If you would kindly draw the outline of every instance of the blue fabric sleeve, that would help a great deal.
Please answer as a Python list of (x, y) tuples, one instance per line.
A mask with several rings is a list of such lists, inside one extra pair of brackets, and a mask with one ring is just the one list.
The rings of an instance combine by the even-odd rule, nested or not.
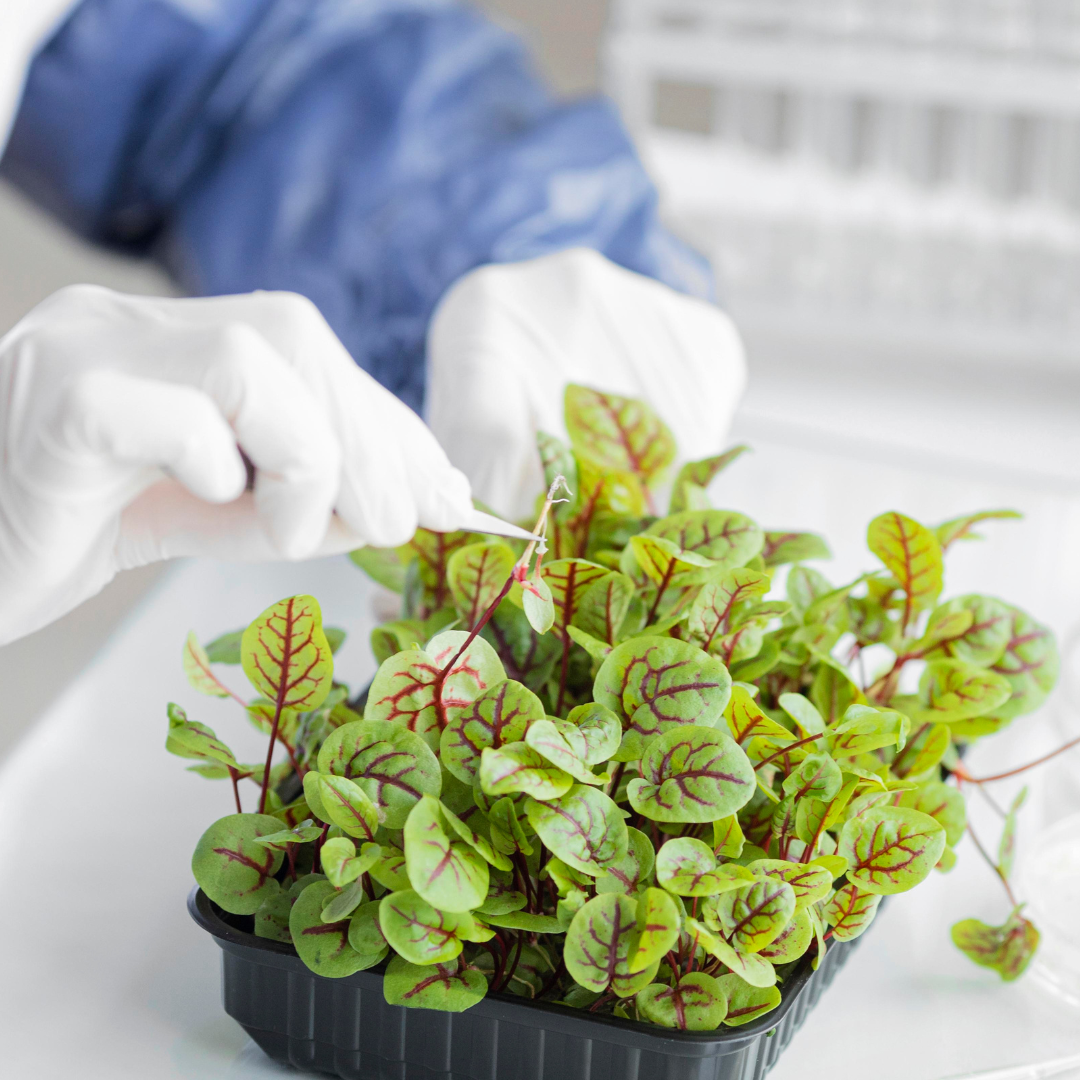
[(83, 0), (35, 60), (0, 171), (36, 201), (92, 241), (154, 256), (189, 294), (210, 295), (262, 288), (296, 290), (314, 300), (360, 364), (416, 410), (422, 405), (424, 336), (433, 307), (455, 279), (480, 264), (526, 259), (572, 246), (594, 247), (619, 264), (696, 295), (711, 295), (708, 265), (659, 225), (655, 194), (612, 107), (600, 98), (568, 103), (555, 101), (536, 77), (519, 42), (469, 8), (444, 0)]

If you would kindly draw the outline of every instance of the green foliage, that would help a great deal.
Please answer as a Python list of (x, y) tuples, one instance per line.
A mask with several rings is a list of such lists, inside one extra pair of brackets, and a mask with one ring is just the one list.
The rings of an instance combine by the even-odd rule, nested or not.
[[(866, 537), (880, 567), (839, 586), (806, 562), (828, 558), (829, 548), (816, 533), (763, 529), (743, 513), (711, 507), (706, 488), (745, 448), (684, 465), (675, 477), (667, 517), (657, 503), (676, 453), (670, 433), (646, 404), (581, 387), (567, 391), (568, 445), (546, 434), (538, 442), (548, 487), (571, 495), (541, 508), (549, 555), (472, 533), (420, 531), (402, 548), (353, 552), (353, 562), (402, 596), (401, 612), (371, 635), (379, 667), (360, 710), (333, 671), (343, 632), (323, 628), (317, 602), (291, 596), (204, 648), (189, 634), (181, 659), (193, 692), (238, 701), (245, 717), (272, 740), (264, 763), (242, 764), (215, 732), (170, 703), (166, 747), (205, 777), (229, 780), (238, 812), (215, 822), (199, 841), (192, 865), (201, 888), (224, 911), (253, 918), (257, 935), (292, 944), (311, 970), (335, 979), (389, 960), (382, 985), (391, 1004), (451, 1011), (467, 1009), (492, 988), (685, 1031), (737, 1026), (765, 1016), (779, 1005), (790, 964), (819, 964), (830, 941), (853, 941), (869, 927), (884, 895), (906, 891), (951, 863), (967, 825), (964, 797), (950, 773), (962, 771), (959, 749), (1041, 705), (1058, 674), (1057, 650), (1049, 630), (1004, 601), (973, 594), (944, 598), (944, 552), (1002, 511), (974, 514), (931, 528), (894, 511), (874, 519)], [(952, 933), (962, 951), (1008, 980), (1021, 974), (1037, 944), (1038, 934), (1014, 902), (1001, 928), (965, 920)], [(1007, 814), (994, 869), (1009, 887), (1019, 799)], [(217, 676), (216, 664), (240, 665), (254, 692), (247, 699)]]

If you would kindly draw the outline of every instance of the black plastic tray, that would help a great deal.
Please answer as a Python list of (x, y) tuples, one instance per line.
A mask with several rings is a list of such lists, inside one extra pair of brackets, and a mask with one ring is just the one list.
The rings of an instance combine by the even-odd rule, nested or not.
[(381, 968), (357, 973), (344, 979), (327, 979), (308, 970), (290, 945), (259, 938), (233, 927), (197, 887), (189, 896), (188, 908), (195, 921), (214, 936), (223, 953), (223, 993), (225, 1009), (272, 1059), (303, 1069), (333, 1074), (345, 1080), (761, 1080), (772, 1067), (858, 943), (833, 943), (816, 973), (807, 958), (784, 982), (782, 1004), (767, 1016), (743, 1026), (708, 1032), (675, 1032), (617, 1018), (589, 1015), (566, 1007), (493, 993), (464, 1013), (450, 1013), (390, 1006), (383, 997)]

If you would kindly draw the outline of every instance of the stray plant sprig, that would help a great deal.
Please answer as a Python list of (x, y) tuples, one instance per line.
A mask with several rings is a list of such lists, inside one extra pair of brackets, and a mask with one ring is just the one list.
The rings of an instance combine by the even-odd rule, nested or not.
[[(676, 452), (670, 434), (646, 404), (571, 386), (565, 407), (570, 445), (543, 433), (538, 440), (547, 487), (527, 546), (479, 534), (418, 532), (403, 548), (353, 552), (354, 563), (402, 597), (401, 615), (373, 630), (371, 644), (380, 665), (360, 712), (332, 669), (342, 632), (324, 627), (314, 598), (290, 597), (204, 649), (189, 635), (183, 660), (194, 689), (237, 701), (270, 742), (264, 763), (243, 765), (214, 733), (170, 704), (168, 747), (208, 778), (231, 778), (238, 810), (210, 826), (196, 849), (192, 870), (208, 897), (233, 916), (251, 917), (256, 935), (291, 943), (313, 972), (336, 978), (386, 962), (383, 991), (390, 1003), (454, 1011), (503, 992), (672, 1028), (704, 1030), (747, 1023), (774, 1010), (796, 965), (820, 963), (831, 941), (852, 941), (870, 926), (881, 899), (950, 869), (967, 823), (963, 793), (1042, 762), (981, 779), (968, 775), (958, 753), (1041, 704), (1057, 676), (1057, 654), (1051, 633), (1019, 609), (983, 595), (942, 600), (944, 553), (984, 520), (1017, 516), (1002, 510), (970, 515), (930, 528), (894, 511), (871, 521), (866, 540), (881, 567), (838, 586), (809, 564), (830, 555), (821, 537), (799, 531), (766, 531), (741, 512), (713, 509), (705, 489), (745, 448), (683, 466), (674, 479), (667, 516), (653, 512)], [(966, 919), (952, 929), (958, 947), (1008, 980), (1021, 974), (1039, 941), (1010, 885), (1018, 798), (1007, 812), (996, 862), (971, 834), (1006, 889), (1011, 913), (999, 928)], [(259, 696), (249, 702), (227, 687), (212, 667), (239, 663)], [(258, 813), (240, 813), (239, 780), (258, 784)], [(877, 671), (865, 671), (871, 645), (890, 657)]]

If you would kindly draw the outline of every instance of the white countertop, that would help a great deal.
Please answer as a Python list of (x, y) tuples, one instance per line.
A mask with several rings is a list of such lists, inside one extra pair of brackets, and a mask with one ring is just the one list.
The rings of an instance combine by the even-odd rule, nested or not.
[[(260, 743), (234, 704), (201, 697), (188, 688), (180, 668), (180, 647), (189, 628), (206, 640), (246, 623), (271, 602), (297, 591), (318, 595), (328, 623), (345, 626), (352, 635), (339, 657), (338, 672), (358, 686), (374, 668), (367, 653), (370, 595), (363, 576), (342, 558), (294, 566), (244, 567), (198, 564), (178, 566), (0, 768), (0, 863), (4, 977), (0, 982), (0, 1072), (5, 1078), (93, 1080), (252, 1077), (285, 1074), (266, 1060), (221, 1008), (218, 948), (186, 915), (190, 852), (207, 823), (232, 809), (227, 787), (197, 778), (164, 750), (166, 701), (177, 700), (247, 757)], [(1030, 978), (1008, 987), (958, 954), (947, 937), (950, 923), (969, 914), (1001, 922), (1007, 906), (996, 882), (965, 840), (957, 869), (892, 902), (776, 1067), (774, 1080), (929, 1080), (966, 1071), (1080, 1052), (1080, 1013), (1056, 1004)], [(1062, 632), (1080, 620), (1080, 497), (1056, 484), (1011, 488), (991, 475), (948, 476), (942, 468), (855, 458), (758, 442), (758, 449), (722, 479), (715, 494), (721, 503), (753, 512), (766, 527), (812, 527), (828, 533), (837, 556), (834, 579), (872, 564), (863, 547), (866, 521), (877, 512), (894, 507), (932, 522), (970, 510), (1005, 504), (1026, 511), (1027, 521), (989, 525), (990, 542), (960, 546), (949, 558), (948, 592), (983, 590), (1011, 599)], [(1066, 709), (1061, 693), (1037, 717), (1024, 719), (971, 756), (976, 775), (1002, 763), (1028, 760), (1080, 729), (1080, 713)], [(1080, 808), (1080, 752), (1030, 775), (1035, 793), (1021, 829), (1020, 846), (1039, 826)], [(997, 836), (977, 805), (974, 816), (994, 844)], [(117, 855), (105, 868), (98, 855), (106, 846)]]

